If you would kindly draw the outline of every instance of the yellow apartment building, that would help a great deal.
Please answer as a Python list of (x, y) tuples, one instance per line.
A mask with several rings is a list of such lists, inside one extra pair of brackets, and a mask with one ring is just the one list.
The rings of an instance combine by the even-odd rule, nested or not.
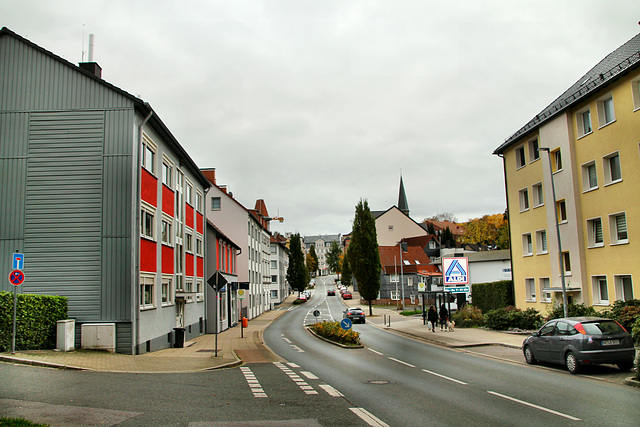
[[(562, 303), (561, 268), (564, 273), (566, 295), (569, 302), (582, 303), (601, 310), (620, 300), (640, 298), (640, 33), (603, 59), (573, 85), (495, 150), (494, 154), (503, 158), (504, 174), (510, 225), (512, 270), (517, 308), (533, 307), (544, 313), (555, 303)], [(558, 233), (560, 238), (562, 256), (559, 256)]]

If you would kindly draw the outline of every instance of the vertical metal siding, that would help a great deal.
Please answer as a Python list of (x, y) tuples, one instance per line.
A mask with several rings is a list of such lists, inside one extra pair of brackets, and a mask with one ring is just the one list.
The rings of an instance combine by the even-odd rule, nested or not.
[(25, 250), (29, 255), (29, 261), (25, 263), (25, 275), (30, 278), (24, 284), (25, 292), (69, 296), (69, 316), (83, 321), (100, 319), (100, 282), (102, 154), (104, 126), (104, 112), (77, 112), (33, 113), (30, 119), (25, 218)]

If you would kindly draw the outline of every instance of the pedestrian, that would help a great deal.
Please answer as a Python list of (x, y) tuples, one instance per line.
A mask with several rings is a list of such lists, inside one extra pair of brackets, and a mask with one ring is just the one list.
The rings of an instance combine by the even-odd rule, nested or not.
[(427, 317), (429, 322), (430, 322), (432, 331), (435, 332), (436, 324), (438, 319), (438, 315), (436, 310), (433, 305), (431, 305), (428, 311)]
[(444, 331), (447, 325), (448, 319), (448, 311), (444, 303), (443, 303), (440, 308), (440, 314), (439, 312), (441, 332), (442, 331)]

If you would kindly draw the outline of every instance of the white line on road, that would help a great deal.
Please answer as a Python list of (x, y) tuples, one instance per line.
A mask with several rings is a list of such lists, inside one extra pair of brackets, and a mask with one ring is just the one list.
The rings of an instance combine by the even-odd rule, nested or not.
[(291, 340), (290, 340), (287, 338), (283, 338), (283, 340), (290, 344), (291, 344)]
[(373, 427), (389, 427), (389, 425), (385, 423), (381, 420), (371, 414), (363, 408), (349, 408), (350, 410), (364, 421), (369, 425)]
[(305, 376), (306, 378), (315, 380), (319, 379), (316, 375), (308, 371), (301, 371), (301, 374)]
[(437, 376), (444, 379), (455, 382), (462, 385), (468, 385), (468, 383), (463, 382), (459, 380), (449, 377), (430, 371), (423, 369), (422, 370), (423, 372), (428, 373), (432, 375)]
[(508, 396), (499, 393), (488, 391), (490, 394), (509, 400), (540, 410), (556, 415), (575, 421), (582, 421), (581, 419), (553, 410), (537, 405), (524, 401)]
[(297, 346), (295, 345), (291, 345), (291, 347), (299, 352), (304, 352), (304, 350), (303, 350)]
[(378, 355), (383, 355), (383, 353), (377, 351), (370, 348), (366, 348), (370, 351)]
[(341, 393), (333, 387), (329, 385), (323, 384), (318, 386), (321, 388), (331, 396), (334, 397), (343, 397), (343, 394)]
[(400, 360), (391, 357), (387, 357), (391, 360), (402, 364), (408, 366), (412, 368), (415, 368), (416, 366)]
[(300, 366), (295, 363), (291, 362), (288, 362), (287, 365), (293, 368), (300, 368)]

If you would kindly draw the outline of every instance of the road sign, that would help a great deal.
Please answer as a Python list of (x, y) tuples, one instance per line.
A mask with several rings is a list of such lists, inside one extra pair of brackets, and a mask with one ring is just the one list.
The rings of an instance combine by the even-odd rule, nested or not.
[(220, 292), (224, 286), (228, 283), (227, 281), (220, 271), (216, 271), (207, 281), (207, 282), (216, 292)]
[(24, 254), (17, 253), (13, 253), (13, 259), (12, 268), (15, 270), (22, 270), (24, 267)]
[(316, 318), (317, 317), (320, 315), (320, 311), (318, 310), (314, 310), (313, 314)]
[(456, 285), (469, 283), (468, 257), (457, 257), (455, 258), (442, 258), (442, 264), (444, 280), (444, 285)]
[(470, 291), (470, 287), (468, 286), (464, 286), (466, 287), (445, 287), (444, 291), (446, 292), (455, 293), (469, 293)]
[(426, 284), (422, 282), (421, 281), (418, 285), (418, 292), (426, 292)]
[(342, 329), (347, 330), (351, 329), (352, 327), (352, 322), (350, 319), (346, 318), (344, 318), (340, 323)]
[(15, 286), (19, 286), (24, 282), (25, 278), (25, 277), (24, 273), (20, 270), (16, 270), (18, 269), (12, 271), (9, 275), (9, 282)]
[(238, 299), (244, 299), (245, 297), (245, 290), (243, 289), (239, 289), (238, 292)]

